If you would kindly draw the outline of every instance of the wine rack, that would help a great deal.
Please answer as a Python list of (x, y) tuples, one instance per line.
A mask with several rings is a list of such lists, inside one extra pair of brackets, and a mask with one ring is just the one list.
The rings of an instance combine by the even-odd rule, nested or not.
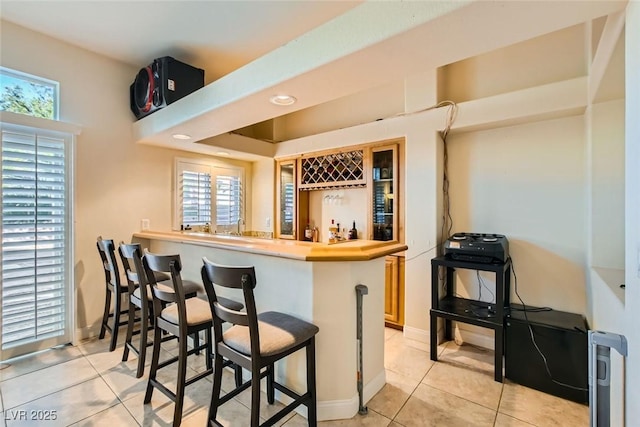
[(366, 181), (364, 171), (364, 150), (356, 150), (346, 152), (332, 153), (318, 156), (302, 158), (300, 164), (300, 184), (299, 186), (301, 190), (309, 190), (330, 188), (366, 187)]

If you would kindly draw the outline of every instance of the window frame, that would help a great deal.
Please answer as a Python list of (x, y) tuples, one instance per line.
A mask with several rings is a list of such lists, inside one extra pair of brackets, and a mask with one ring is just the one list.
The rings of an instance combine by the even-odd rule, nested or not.
[[(239, 177), (241, 190), (240, 205), (240, 218), (245, 221), (246, 197), (246, 190), (247, 186), (245, 177), (246, 171), (244, 167), (218, 162), (211, 160), (187, 158), (176, 158), (174, 166), (173, 211), (173, 230), (181, 230), (181, 225), (187, 225), (182, 222), (181, 177), (182, 171), (187, 170), (202, 173), (207, 170), (211, 177), (211, 217), (210, 228), (211, 232), (224, 232), (235, 231), (236, 224), (232, 225), (218, 226), (217, 221), (217, 199), (215, 191), (217, 191), (217, 176), (235, 176)], [(200, 227), (205, 224), (188, 224)], [(186, 169), (190, 167), (194, 169)]]
[[(3, 110), (0, 111), (5, 112), (9, 112), (22, 115), (57, 121), (59, 120), (60, 111), (60, 86), (59, 82), (13, 69), (2, 66), (0, 66), (0, 80), (4, 80), (4, 76), (14, 79), (43, 86), (47, 86), (53, 88), (53, 117), (44, 118), (24, 113), (14, 112)], [(3, 91), (5, 87), (3, 83), (0, 87), (0, 91)]]

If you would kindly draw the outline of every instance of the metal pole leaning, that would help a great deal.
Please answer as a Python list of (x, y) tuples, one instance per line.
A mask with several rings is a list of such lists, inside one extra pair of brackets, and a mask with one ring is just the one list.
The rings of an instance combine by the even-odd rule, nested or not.
[(610, 349), (612, 348), (619, 352), (623, 357), (627, 357), (627, 342), (625, 336), (613, 333), (588, 330), (589, 352), (588, 351), (589, 360), (589, 391), (590, 423), (591, 427), (610, 427), (610, 388), (611, 370)]
[(357, 388), (359, 397), (359, 408), (358, 412), (360, 415), (364, 415), (368, 413), (368, 408), (363, 405), (363, 365), (362, 318), (363, 314), (362, 309), (362, 305), (363, 295), (368, 295), (368, 289), (366, 285), (359, 284), (355, 287), (357, 299), (357, 327), (356, 329), (358, 348), (357, 384)]

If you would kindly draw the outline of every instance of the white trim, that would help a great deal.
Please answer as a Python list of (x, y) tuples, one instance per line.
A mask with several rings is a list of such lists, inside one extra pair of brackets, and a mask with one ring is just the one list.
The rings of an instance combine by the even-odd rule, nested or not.
[[(468, 329), (462, 328), (458, 324), (454, 326), (454, 338), (457, 344), (465, 343), (491, 350), (494, 350), (495, 344), (494, 332), (489, 335), (484, 334), (477, 331), (473, 331)], [(487, 331), (492, 331), (489, 329), (484, 329)]]
[(67, 215), (68, 215), (66, 228), (68, 252), (67, 255), (67, 264), (69, 285), (67, 301), (68, 312), (67, 321), (67, 326), (69, 333), (70, 342), (75, 345), (76, 341), (75, 330), (76, 325), (77, 299), (77, 289), (75, 279), (75, 198), (75, 149), (76, 135), (71, 133), (65, 140), (69, 142), (65, 144), (66, 167), (67, 180), (66, 197), (68, 205)]
[(403, 334), (404, 338), (410, 339), (421, 342), (426, 343), (430, 343), (430, 335), (429, 331), (424, 330), (417, 328), (412, 327), (405, 325), (403, 328)]
[[(494, 350), (495, 346), (495, 341), (494, 332), (489, 335), (481, 333), (477, 331), (464, 328), (460, 325), (468, 325), (455, 322), (452, 325), (454, 341), (459, 344), (465, 343), (491, 350)], [(430, 340), (424, 341), (424, 336), (428, 337), (429, 334), (418, 329), (410, 330), (413, 328), (410, 328), (407, 334), (407, 326), (403, 327), (405, 331), (404, 335), (405, 337), (425, 342), (429, 342)], [(442, 324), (437, 330), (438, 344), (441, 344), (444, 340), (444, 328)], [(486, 331), (491, 331), (490, 329), (486, 329)]]
[(589, 67), (589, 83), (588, 88), (589, 92), (588, 99), (589, 103), (594, 103), (614, 51), (624, 29), (625, 23), (625, 9), (607, 16), (606, 22), (600, 38), (594, 55)]
[(81, 135), (82, 129), (83, 128), (77, 125), (56, 120), (47, 119), (5, 111), (0, 111), (0, 122), (8, 123), (17, 126), (41, 129), (50, 132), (61, 134)]
[[(343, 400), (321, 401), (317, 401), (317, 413), (318, 421), (339, 420), (352, 418), (358, 413), (359, 405), (359, 397), (357, 393), (352, 398)], [(383, 388), (386, 383), (386, 373), (384, 369), (374, 377), (374, 378), (364, 385), (363, 392), (363, 400), (365, 404)], [(287, 405), (293, 401), (290, 397), (276, 390), (275, 399), (285, 405)], [(300, 405), (294, 411), (303, 417), (307, 419), (307, 410), (306, 406)]]
[(76, 347), (81, 341), (97, 337), (99, 336), (100, 324), (95, 324), (97, 325), (92, 325), (74, 329), (74, 341), (71, 343)]

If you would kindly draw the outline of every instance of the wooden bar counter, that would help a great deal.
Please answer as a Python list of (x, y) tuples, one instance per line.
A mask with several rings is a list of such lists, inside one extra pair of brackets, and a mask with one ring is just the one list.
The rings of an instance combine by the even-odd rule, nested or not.
[[(293, 315), (316, 324), (321, 329), (316, 339), (318, 420), (345, 419), (353, 417), (358, 411), (357, 376), (356, 305), (355, 285), (362, 284), (369, 288), (363, 303), (363, 359), (364, 397), (365, 403), (385, 385), (384, 354), (384, 282), (385, 256), (408, 249), (406, 245), (393, 242), (358, 240), (335, 244), (318, 243), (191, 232), (158, 232), (146, 231), (134, 234), (133, 240), (154, 253), (179, 253), (183, 262), (183, 278), (199, 281), (203, 255), (214, 262), (227, 265), (253, 265), (256, 269), (257, 282), (255, 293), (258, 311), (279, 311)], [(300, 393), (305, 391), (305, 373), (304, 352), (299, 352), (276, 365), (276, 374), (279, 380)], [(284, 404), (289, 402), (287, 396), (275, 394)]]

